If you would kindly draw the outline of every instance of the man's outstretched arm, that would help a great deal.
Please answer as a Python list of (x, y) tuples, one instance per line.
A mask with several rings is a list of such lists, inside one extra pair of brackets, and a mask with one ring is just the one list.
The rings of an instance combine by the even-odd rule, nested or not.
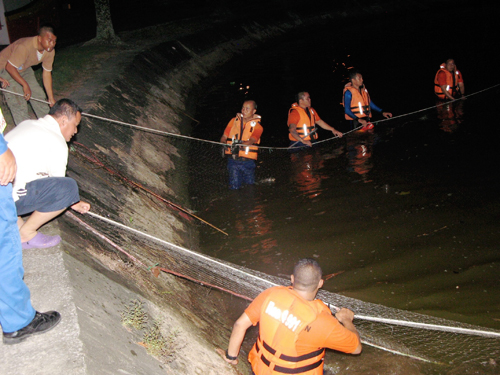
[[(237, 357), (238, 355), (243, 341), (247, 330), (252, 324), (251, 320), (246, 313), (243, 313), (233, 325), (233, 329), (231, 334), (227, 351), (227, 355), (230, 357)], [(225, 360), (227, 362), (234, 365), (238, 364), (238, 359), (231, 360), (226, 357), (226, 352), (222, 351), (222, 349), (217, 350)]]

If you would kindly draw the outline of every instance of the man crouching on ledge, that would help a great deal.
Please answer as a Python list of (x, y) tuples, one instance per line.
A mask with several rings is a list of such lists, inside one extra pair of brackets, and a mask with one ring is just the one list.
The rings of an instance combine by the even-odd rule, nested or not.
[[(7, 134), (5, 138), (17, 161), (17, 173), (14, 181), (13, 196), (16, 206), (18, 218), (18, 224), (23, 249), (40, 248), (47, 248), (57, 245), (62, 239), (58, 236), (50, 236), (37, 232), (40, 227), (62, 213), (69, 207), (82, 214), (90, 211), (90, 204), (80, 200), (78, 187), (76, 181), (71, 178), (65, 177), (68, 158), (68, 148), (67, 143), (77, 133), (82, 111), (80, 107), (69, 99), (61, 99), (55, 103), (46, 116), (37, 120), (27, 120), (22, 122), (15, 128)], [(32, 213), (25, 223), (21, 217), (30, 213)]]
[(318, 263), (312, 259), (302, 259), (295, 265), (291, 279), (292, 287), (277, 286), (266, 290), (257, 297), (234, 324), (228, 347), (225, 352), (220, 349), (218, 351), (228, 363), (236, 365), (238, 361), (237, 357), (247, 329), (251, 326), (259, 323), (259, 336), (248, 357), (255, 375), (288, 374), (299, 374), (318, 375), (323, 374), (325, 347), (347, 353), (358, 354), (362, 351), (359, 335), (352, 322), (354, 317), (353, 312), (345, 308), (340, 309), (334, 317), (328, 307), (321, 301), (315, 299), (317, 292), (323, 286), (322, 271)]

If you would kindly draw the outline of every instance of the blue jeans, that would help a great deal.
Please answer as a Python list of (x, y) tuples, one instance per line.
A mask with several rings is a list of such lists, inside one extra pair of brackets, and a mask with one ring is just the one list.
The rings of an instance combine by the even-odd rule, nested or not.
[(22, 261), (22, 252), (20, 235), (17, 225), (17, 215), (15, 206), (12, 197), (12, 184), (5, 186), (0, 186), (0, 322), (3, 332), (10, 333), (25, 327), (32, 321), (36, 313), (31, 304), (30, 296), (30, 292), (23, 280), (24, 272)]
[(256, 165), (254, 160), (248, 159), (240, 159), (234, 160), (233, 158), (229, 157), (227, 166), (229, 174), (229, 185), (230, 189), (238, 189), (242, 187), (242, 185), (249, 184), (254, 184), (255, 180), (254, 176), (255, 172)]

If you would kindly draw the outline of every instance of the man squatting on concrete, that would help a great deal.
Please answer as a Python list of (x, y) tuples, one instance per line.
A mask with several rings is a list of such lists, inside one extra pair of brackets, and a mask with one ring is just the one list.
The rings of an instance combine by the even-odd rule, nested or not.
[(392, 113), (388, 112), (384, 112), (372, 102), (367, 90), (363, 82), (363, 78), (360, 72), (354, 69), (349, 72), (349, 82), (345, 85), (343, 93), (343, 99), (342, 103), (344, 107), (345, 114), (345, 118), (350, 121), (352, 130), (362, 125), (364, 128), (368, 128), (368, 125), (372, 116), (372, 110), (381, 113), (386, 118), (392, 118)]
[[(13, 197), (16, 204), (18, 223), (23, 249), (52, 247), (58, 244), (62, 238), (58, 236), (50, 236), (37, 232), (40, 227), (60, 214), (69, 206), (76, 211), (84, 214), (90, 210), (90, 204), (80, 200), (77, 182), (71, 178), (65, 177), (68, 158), (68, 148), (67, 143), (78, 131), (77, 127), (81, 120), (81, 108), (69, 99), (61, 99), (54, 104), (47, 116), (37, 120), (25, 120), (7, 134), (5, 138), (17, 161), (18, 167), (13, 189)], [(25, 223), (21, 217), (30, 213), (32, 213)]]
[(252, 100), (248, 100), (243, 103), (241, 113), (237, 113), (235, 117), (230, 120), (219, 142), (229, 145), (225, 149), (225, 154), (229, 155), (227, 166), (229, 174), (229, 181), (230, 189), (238, 189), (246, 184), (252, 185), (255, 181), (255, 172), (258, 149), (258, 147), (252, 145), (259, 144), (263, 129), (261, 125), (261, 116), (256, 114), (257, 106), (256, 102)]
[(311, 147), (312, 145), (311, 140), (318, 140), (318, 136), (316, 126), (317, 125), (324, 129), (331, 131), (336, 137), (343, 137), (342, 133), (326, 123), (321, 119), (316, 111), (311, 106), (311, 99), (308, 92), (299, 92), (296, 97), (297, 102), (293, 103), (289, 111), (288, 120), (290, 147), (297, 148), (304, 147), (304, 145)]
[(35, 65), (42, 64), (43, 71), (42, 76), (43, 82), (50, 106), (53, 106), (55, 102), (53, 94), (52, 83), (52, 67), (55, 55), (55, 47), (57, 38), (54, 34), (53, 28), (49, 26), (44, 26), (40, 28), (37, 36), (24, 38), (19, 39), (0, 52), (0, 77), (7, 80), (3, 87), (10, 86), (11, 91), (24, 95), (19, 96), (4, 92), (4, 96), (13, 118), (16, 125), (29, 118), (27, 101), (29, 101), (38, 119), (44, 116), (49, 112), (49, 105), (36, 101), (30, 101), (31, 96), (37, 99), (42, 99), (46, 98), (45, 93), (38, 83), (31, 67)]
[[(24, 273), (22, 261), (22, 252), (21, 241), (18, 228), (16, 224), (17, 220), (16, 208), (12, 196), (12, 182), (16, 174), (16, 161), (13, 153), (9, 150), (2, 134), (0, 132), (0, 276), (0, 324), (2, 328), (4, 344), (15, 344), (34, 334), (38, 334), (49, 330), (57, 325), (62, 317), (55, 311), (50, 311), (46, 313), (39, 313), (31, 306), (30, 292), (23, 279)], [(3, 121), (3, 116), (0, 109), (0, 117)]]
[(237, 357), (246, 332), (249, 327), (259, 323), (259, 336), (248, 357), (255, 375), (296, 374), (318, 375), (323, 374), (323, 367), (325, 348), (333, 349), (347, 353), (359, 354), (362, 349), (358, 332), (352, 322), (354, 317), (353, 312), (345, 308), (340, 309), (333, 317), (330, 309), (321, 301), (314, 298), (323, 284), (321, 268), (315, 260), (306, 258), (297, 262), (291, 276), (292, 287), (277, 286), (266, 290), (256, 297), (246, 310), (234, 324), (227, 351), (217, 350), (228, 363), (236, 365), (238, 361)]

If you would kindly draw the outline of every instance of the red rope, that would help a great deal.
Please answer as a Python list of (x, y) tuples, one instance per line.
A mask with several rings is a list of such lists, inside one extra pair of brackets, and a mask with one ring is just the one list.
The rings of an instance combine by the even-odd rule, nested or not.
[(227, 233), (195, 215), (188, 210), (168, 200), (148, 189), (142, 185), (122, 175), (118, 172), (108, 167), (102, 162), (98, 158), (93, 151), (86, 146), (82, 144), (77, 142), (73, 142), (73, 145), (80, 146), (89, 152), (91, 156), (86, 155), (80, 151), (74, 150), (86, 159), (91, 162), (106, 170), (110, 174), (119, 178), (125, 182), (146, 192), (152, 195), (156, 198), (162, 201), (168, 205), (172, 208), (178, 211), (181, 216), (186, 219), (191, 221), (193, 217), (194, 218), (206, 224), (220, 232), (226, 235), (228, 235)]
[[(154, 267), (148, 267), (141, 261), (130, 254), (118, 245), (101, 233), (69, 211), (66, 211), (66, 215), (74, 220), (91, 232), (131, 259), (133, 262), (137, 263), (146, 269), (154, 274)], [(208, 283), (202, 281), (162, 267), (156, 267), (164, 272), (189, 280), (198, 283), (203, 286), (208, 286), (226, 292), (235, 296), (249, 301), (253, 300), (252, 298), (242, 295), (225, 288), (221, 287)]]

